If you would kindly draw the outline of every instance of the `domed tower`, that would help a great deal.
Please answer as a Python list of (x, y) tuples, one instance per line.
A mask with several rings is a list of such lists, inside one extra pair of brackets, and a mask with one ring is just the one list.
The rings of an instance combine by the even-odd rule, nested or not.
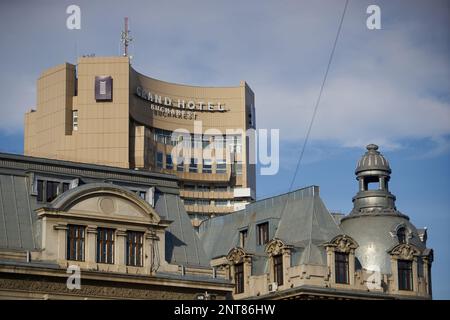
[[(398, 211), (395, 204), (396, 198), (389, 190), (389, 184), (391, 169), (388, 161), (378, 150), (378, 145), (369, 144), (366, 152), (358, 162), (355, 172), (359, 187), (357, 194), (353, 198), (353, 208), (349, 215), (343, 218), (340, 225), (344, 232), (355, 240), (359, 245), (355, 252), (355, 256), (358, 261), (360, 269), (379, 272), (387, 276), (391, 287), (402, 287), (402, 281), (408, 281), (411, 293), (418, 294), (421, 285), (423, 295), (431, 297), (431, 284), (423, 285), (425, 277), (424, 272), (427, 272), (426, 279), (431, 278), (428, 274), (431, 267), (432, 255), (432, 250), (426, 248), (426, 229), (417, 230), (415, 226), (409, 221), (409, 217)], [(399, 279), (398, 261), (411, 261), (411, 280)], [(393, 290), (399, 294), (405, 292)], [(403, 253), (409, 255), (404, 258)]]
[(358, 162), (355, 173), (359, 182), (359, 190), (357, 194), (353, 199), (354, 207), (351, 214), (356, 214), (380, 212), (401, 215), (395, 208), (395, 196), (389, 192), (388, 183), (390, 179), (391, 169), (388, 162), (382, 154), (378, 150), (378, 146), (374, 144), (367, 145), (367, 151)]

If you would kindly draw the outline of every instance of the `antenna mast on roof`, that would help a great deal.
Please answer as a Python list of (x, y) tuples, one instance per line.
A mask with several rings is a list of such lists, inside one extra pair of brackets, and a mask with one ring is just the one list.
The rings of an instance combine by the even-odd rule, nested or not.
[(134, 39), (130, 36), (130, 32), (128, 29), (128, 17), (125, 17), (124, 20), (124, 31), (122, 31), (121, 38), (121, 43), (122, 41), (124, 51), (123, 56), (128, 56), (128, 47), (129, 43)]

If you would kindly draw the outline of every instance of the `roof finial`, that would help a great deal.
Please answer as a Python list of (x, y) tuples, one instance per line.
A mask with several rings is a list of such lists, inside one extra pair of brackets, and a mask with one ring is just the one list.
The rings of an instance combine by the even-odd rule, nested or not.
[(377, 151), (379, 147), (377, 146), (379, 145), (374, 144), (370, 144), (366, 146), (367, 150), (371, 151), (372, 150)]

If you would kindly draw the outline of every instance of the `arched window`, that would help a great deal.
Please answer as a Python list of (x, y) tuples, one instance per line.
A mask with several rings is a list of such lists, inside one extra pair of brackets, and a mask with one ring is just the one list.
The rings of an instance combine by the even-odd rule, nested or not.
[(397, 237), (400, 244), (402, 244), (406, 243), (406, 231), (405, 227), (400, 227), (397, 231)]

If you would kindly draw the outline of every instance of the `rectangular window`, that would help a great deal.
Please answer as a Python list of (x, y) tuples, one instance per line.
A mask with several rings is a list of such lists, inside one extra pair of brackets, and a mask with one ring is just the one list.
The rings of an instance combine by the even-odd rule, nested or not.
[(215, 202), (215, 206), (220, 207), (224, 207), (228, 206), (228, 200), (218, 199), (216, 199)]
[(212, 173), (212, 171), (211, 160), (207, 159), (203, 159), (203, 168), (202, 172), (205, 173)]
[(216, 165), (216, 173), (217, 173), (221, 174), (226, 173), (226, 162), (223, 160), (218, 160), (217, 164)]
[(243, 248), (245, 247), (246, 242), (248, 234), (248, 229), (244, 229), (239, 232), (239, 237), (240, 247)]
[(280, 286), (281, 285), (283, 285), (283, 266), (282, 255), (275, 255), (277, 256), (273, 256), (274, 270), (274, 279), (276, 283)]
[(217, 192), (228, 192), (228, 187), (226, 186), (215, 186), (214, 191)]
[(101, 263), (114, 264), (114, 230), (106, 228), (97, 228), (97, 262)]
[(210, 200), (202, 199), (198, 199), (197, 202), (198, 205), (203, 206), (209, 206), (210, 204)]
[(189, 191), (194, 191), (196, 190), (195, 185), (188, 184), (184, 184), (184, 190)]
[(403, 260), (399, 260), (397, 261), (398, 267), (398, 274), (399, 290), (405, 290), (412, 291), (413, 289), (413, 280), (412, 267), (412, 263), (411, 261)]
[(243, 263), (240, 263), (235, 265), (235, 292), (236, 294), (243, 293), (244, 291), (244, 272)]
[(142, 252), (143, 248), (143, 233), (141, 232), (128, 231), (127, 234), (126, 245), (126, 249), (127, 265), (132, 266), (141, 267), (143, 264)]
[(170, 154), (166, 154), (166, 169), (173, 169), (173, 167), (172, 156)]
[(51, 181), (46, 181), (46, 201), (49, 202), (53, 201), (57, 196), (58, 194), (58, 188), (59, 182)]
[(62, 183), (62, 191), (63, 193), (69, 190), (70, 186), (70, 184), (68, 183)]
[(349, 283), (349, 255), (345, 253), (337, 252), (335, 252), (335, 279), (336, 283), (347, 284)]
[(157, 152), (156, 157), (156, 164), (158, 168), (162, 168), (163, 166), (163, 153), (161, 152)]
[(68, 225), (67, 236), (67, 260), (84, 261), (85, 257), (84, 253), (85, 239), (85, 227), (77, 225)]
[(197, 163), (195, 158), (191, 158), (190, 161), (189, 168), (189, 172), (193, 173), (197, 173)]
[(73, 131), (77, 131), (78, 129), (78, 110), (73, 110), (72, 113), (72, 119)]
[(234, 163), (236, 164), (234, 165), (235, 169), (235, 174), (238, 175), (242, 175), (242, 162), (239, 161)]
[(44, 200), (44, 181), (42, 180), (38, 180), (37, 183), (37, 201), (39, 202), (43, 202)]
[(196, 200), (191, 198), (185, 198), (183, 201), (185, 205), (196, 205)]
[(257, 225), (257, 244), (260, 245), (265, 245), (269, 240), (269, 226), (268, 222), (266, 222)]
[(208, 185), (199, 184), (197, 187), (197, 191), (204, 192), (209, 192), (210, 190), (210, 186)]

